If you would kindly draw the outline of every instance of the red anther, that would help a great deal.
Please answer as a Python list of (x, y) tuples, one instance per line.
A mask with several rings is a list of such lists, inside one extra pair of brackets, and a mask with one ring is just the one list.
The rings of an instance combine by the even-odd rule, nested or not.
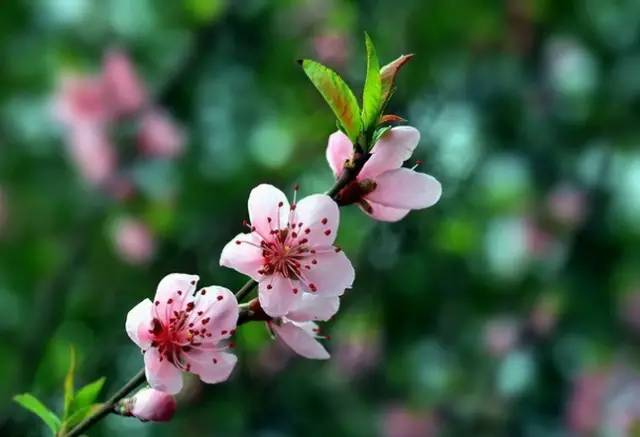
[(293, 187), (294, 191), (298, 191), (299, 189), (300, 188), (298, 183), (295, 183)]
[(269, 290), (273, 289), (272, 288), (272, 285), (270, 284), (268, 284), (266, 288)]
[(239, 244), (240, 246), (241, 242), (240, 240), (236, 240), (235, 242), (238, 246)]
[(221, 332), (221, 336), (222, 334), (223, 336), (227, 334), (229, 332), (226, 330), (222, 330)]
[(312, 231), (308, 228), (304, 230), (305, 234), (308, 234)]
[(291, 210), (295, 210), (296, 208), (296, 203), (292, 203), (294, 204), (291, 204), (290, 208)]
[(318, 263), (316, 259), (314, 259), (310, 262), (315, 265), (316, 264)]
[(329, 229), (328, 229), (324, 231), (324, 233), (327, 237), (328, 236), (331, 234), (331, 230)]
[(271, 217), (267, 217), (268, 224), (269, 223), (273, 222), (272, 221), (272, 218)]
[(208, 317), (203, 319), (202, 319), (201, 323), (204, 325), (206, 325), (210, 320), (210, 318)]
[(206, 289), (202, 289), (200, 293), (201, 295), (205, 295), (206, 293)]
[(424, 162), (421, 160), (416, 160), (416, 164), (414, 165), (418, 166), (422, 164)]
[(310, 282), (309, 287), (312, 292), (316, 292), (317, 290), (317, 288), (315, 284), (311, 283)]
[(177, 293), (178, 295), (182, 295), (183, 292), (180, 290), (178, 290)]
[(294, 294), (297, 294), (299, 290), (297, 289), (299, 288), (293, 288), (292, 290)]
[(340, 247), (336, 246), (334, 248), (334, 252), (337, 253), (339, 253), (342, 249)]
[(189, 302), (186, 307), (186, 310), (187, 312), (192, 311), (195, 305), (193, 302)]
[(218, 362), (216, 358), (212, 358), (214, 359), (212, 360), (214, 364), (218, 364), (216, 363)]
[(197, 314), (198, 316), (202, 316), (203, 315), (203, 311), (198, 311)]
[(190, 285), (195, 285), (196, 283), (195, 279), (194, 281), (193, 279), (190, 283), (192, 284)]
[(323, 225), (326, 225), (328, 221), (328, 220), (326, 217), (322, 219), (321, 222)]
[(281, 200), (278, 204), (278, 207), (282, 207), (283, 206), (283, 202)]
[(157, 306), (161, 303), (157, 300), (154, 302), (156, 306)]
[(217, 298), (218, 301), (220, 301), (224, 298), (223, 297), (222, 295), (218, 295)]

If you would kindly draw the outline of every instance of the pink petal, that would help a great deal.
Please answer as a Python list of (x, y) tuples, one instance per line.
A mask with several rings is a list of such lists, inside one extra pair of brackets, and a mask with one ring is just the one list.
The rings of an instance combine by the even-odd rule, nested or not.
[(166, 392), (170, 394), (176, 394), (182, 389), (182, 378), (180, 370), (163, 357), (162, 360), (157, 348), (151, 348), (145, 352), (144, 357), (146, 378), (150, 386), (158, 390)]
[(289, 203), (283, 192), (271, 185), (265, 184), (261, 184), (254, 188), (249, 195), (248, 206), (250, 221), (257, 231), (264, 239), (268, 239), (271, 230), (278, 229), (282, 229), (286, 227), (289, 211)]
[(199, 319), (210, 319), (209, 323), (204, 326), (209, 330), (212, 335), (207, 341), (217, 341), (223, 338), (228, 338), (236, 327), (239, 314), (238, 303), (233, 293), (229, 290), (223, 287), (217, 286), (209, 286), (197, 292), (198, 304), (198, 309), (204, 312)]
[(144, 299), (128, 312), (125, 325), (126, 331), (132, 341), (138, 345), (142, 349), (147, 349), (150, 345), (152, 340), (148, 332), (151, 324), (152, 316), (152, 302), (148, 299)]
[(406, 126), (392, 128), (389, 132), (378, 141), (371, 150), (372, 155), (364, 165), (358, 176), (359, 181), (367, 178), (374, 179), (379, 175), (386, 171), (396, 169), (401, 167), (403, 162), (410, 158), (420, 139), (420, 134), (418, 130), (412, 127)]
[[(286, 315), (289, 310), (296, 301), (302, 297), (302, 287), (298, 282), (282, 276), (278, 274), (274, 274), (264, 278), (259, 284), (259, 302), (264, 311), (271, 317), (280, 317)], [(296, 293), (292, 292), (294, 288), (300, 290)]]
[(278, 337), (293, 350), (298, 354), (306, 358), (313, 359), (328, 359), (330, 356), (322, 344), (317, 341), (312, 330), (317, 326), (313, 322), (301, 323), (286, 322), (279, 326), (273, 322), (271, 326)]
[[(336, 252), (332, 250), (330, 252), (317, 254), (313, 258), (318, 263), (314, 264), (309, 264), (311, 268), (303, 270), (304, 278), (308, 286), (307, 291), (326, 297), (342, 295), (347, 288), (351, 288), (355, 277), (355, 273), (352, 264), (342, 251)], [(315, 292), (313, 289), (315, 285)]]
[(168, 324), (168, 320), (171, 316), (174, 310), (179, 311), (183, 309), (184, 300), (193, 295), (196, 288), (199, 276), (195, 275), (182, 274), (178, 273), (173, 273), (164, 277), (158, 285), (154, 299), (154, 305), (153, 305), (155, 316), (164, 322)]
[(326, 321), (335, 315), (339, 309), (340, 301), (338, 297), (329, 297), (327, 298), (309, 293), (304, 293), (301, 299), (295, 302), (286, 316), (287, 319), (290, 319), (298, 322), (315, 321), (321, 320)]
[(69, 141), (69, 147), (71, 158), (84, 179), (93, 184), (100, 184), (105, 182), (112, 177), (116, 170), (118, 160), (116, 151), (110, 142), (106, 132), (102, 127), (93, 125), (82, 125), (73, 129), (70, 134)]
[(294, 228), (299, 235), (298, 239), (306, 238), (311, 246), (318, 245), (331, 245), (335, 240), (339, 223), (339, 208), (335, 201), (325, 194), (316, 194), (305, 197), (298, 202), (293, 217), (296, 224), (302, 223), (302, 228)]
[(442, 190), (440, 183), (432, 176), (405, 168), (401, 168), (386, 172), (376, 178), (375, 181), (377, 185), (374, 191), (365, 196), (365, 200), (370, 200), (386, 206), (401, 209), (422, 209), (433, 205), (439, 200)]
[(353, 154), (353, 145), (347, 136), (340, 131), (338, 131), (330, 135), (326, 152), (326, 157), (330, 167), (337, 178), (342, 172), (345, 161), (351, 158)]
[(381, 221), (392, 222), (398, 221), (405, 217), (411, 210), (405, 209), (400, 209), (384, 206), (378, 203), (368, 200), (368, 204), (369, 204), (371, 208), (371, 212), (369, 212), (359, 205), (361, 210), (373, 218)]
[(184, 354), (186, 363), (190, 365), (190, 371), (199, 376), (202, 381), (206, 383), (213, 384), (225, 381), (228, 379), (237, 361), (237, 357), (233, 354), (226, 352), (217, 351), (199, 350), (196, 349)]
[(257, 273), (262, 267), (263, 262), (262, 251), (259, 247), (261, 241), (257, 233), (245, 234), (241, 233), (235, 237), (223, 248), (219, 262), (221, 266), (232, 268), (241, 273), (250, 277), (255, 280), (260, 280), (261, 276)]

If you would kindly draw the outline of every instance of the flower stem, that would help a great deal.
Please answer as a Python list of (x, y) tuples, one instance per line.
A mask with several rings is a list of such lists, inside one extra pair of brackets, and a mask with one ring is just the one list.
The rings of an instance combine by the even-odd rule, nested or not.
[(86, 430), (99, 421), (107, 415), (112, 412), (116, 404), (145, 381), (145, 369), (143, 368), (108, 400), (104, 403), (92, 414), (63, 436), (64, 437), (75, 437), (81, 435)]
[(247, 296), (256, 286), (258, 283), (251, 279), (245, 283), (235, 294), (235, 296), (238, 302), (241, 302), (243, 298)]

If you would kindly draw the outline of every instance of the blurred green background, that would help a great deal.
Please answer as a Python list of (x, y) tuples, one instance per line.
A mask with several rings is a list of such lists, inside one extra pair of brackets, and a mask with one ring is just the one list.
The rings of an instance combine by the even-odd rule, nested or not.
[[(343, 300), (341, 312), (326, 327), (332, 359), (326, 362), (306, 361), (271, 341), (262, 323), (243, 326), (237, 334), (239, 363), (228, 383), (206, 387), (192, 380), (181, 396), (179, 412), (170, 424), (143, 424), (131, 418), (110, 417), (91, 430), (89, 435), (276, 436), (495, 436), (634, 435), (640, 423), (640, 268), (640, 4), (637, 0), (495, 1), (398, 0), (394, 1), (140, 0), (40, 0), (3, 2), (0, 23), (0, 435), (46, 436), (45, 425), (10, 401), (13, 394), (30, 390), (59, 411), (70, 343), (79, 355), (78, 384), (106, 375), (109, 394), (142, 367), (141, 355), (124, 331), (125, 315), (137, 302), (152, 295), (160, 278), (170, 272), (200, 273), (203, 283), (238, 288), (245, 278), (217, 264), (223, 245), (242, 229), (248, 191), (262, 181), (289, 191), (299, 182), (302, 195), (325, 190), (333, 181), (323, 153), (336, 121), (294, 60), (314, 57), (339, 71), (360, 95), (364, 75), (363, 30), (370, 32), (383, 64), (403, 53), (417, 54), (402, 72), (390, 109), (421, 130), (422, 140), (414, 159), (424, 160), (419, 168), (441, 180), (445, 192), (439, 204), (393, 225), (371, 221), (355, 207), (343, 208), (338, 241), (356, 265), (356, 284)], [(122, 159), (118, 170), (133, 184), (133, 195), (116, 196), (84, 181), (69, 155), (64, 130), (51, 115), (51, 103), (63, 70), (97, 74), (105, 51), (116, 46), (126, 51), (154, 100), (177, 120), (185, 135), (184, 153), (173, 159), (140, 157), (122, 125), (111, 133)]]

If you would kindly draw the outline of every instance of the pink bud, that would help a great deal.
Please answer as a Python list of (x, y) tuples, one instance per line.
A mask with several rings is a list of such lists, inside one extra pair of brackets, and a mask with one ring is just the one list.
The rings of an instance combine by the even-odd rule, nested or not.
[(124, 401), (125, 407), (124, 414), (134, 416), (144, 421), (170, 421), (174, 414), (176, 409), (176, 402), (174, 396), (164, 392), (150, 388), (143, 388), (132, 397)]

